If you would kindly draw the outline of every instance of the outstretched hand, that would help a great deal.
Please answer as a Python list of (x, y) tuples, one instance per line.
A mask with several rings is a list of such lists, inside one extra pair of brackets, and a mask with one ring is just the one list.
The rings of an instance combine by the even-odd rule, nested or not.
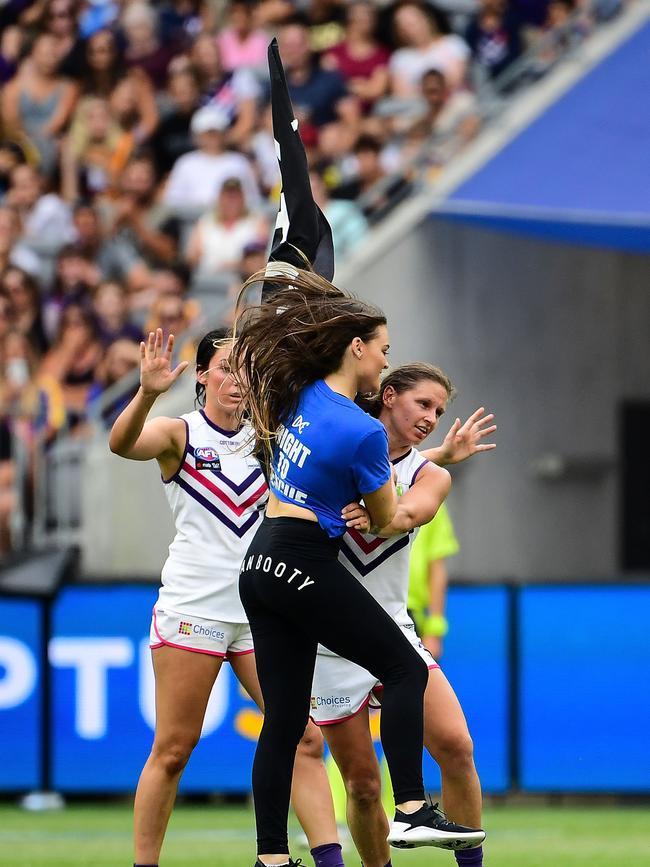
[(180, 363), (172, 371), (171, 362), (174, 340), (174, 334), (169, 334), (166, 347), (163, 351), (163, 330), (159, 328), (154, 332), (150, 332), (146, 341), (140, 342), (140, 354), (141, 358), (140, 371), (140, 381), (143, 392), (150, 396), (156, 396), (167, 391), (187, 367), (189, 362), (185, 361)]
[(490, 424), (494, 418), (493, 414), (484, 415), (485, 407), (479, 407), (462, 425), (460, 418), (457, 418), (445, 437), (440, 449), (441, 458), (445, 464), (457, 463), (466, 459), (477, 453), (496, 449), (496, 443), (483, 443), (482, 440), (497, 430), (496, 424)]

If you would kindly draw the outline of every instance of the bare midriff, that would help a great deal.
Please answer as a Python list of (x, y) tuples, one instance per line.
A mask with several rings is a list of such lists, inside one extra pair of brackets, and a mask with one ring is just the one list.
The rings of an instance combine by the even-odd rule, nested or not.
[(273, 492), (270, 492), (265, 514), (268, 518), (287, 517), (294, 518), (316, 522), (318, 521), (317, 516), (309, 509), (290, 503), (279, 500)]

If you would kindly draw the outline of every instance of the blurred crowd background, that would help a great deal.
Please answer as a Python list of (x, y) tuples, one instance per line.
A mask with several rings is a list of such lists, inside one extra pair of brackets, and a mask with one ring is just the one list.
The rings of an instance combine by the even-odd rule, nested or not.
[(10, 516), (16, 501), (16, 452), (29, 467), (34, 448), (49, 445), (62, 432), (82, 435), (90, 420), (109, 426), (131, 393), (106, 392), (139, 364), (138, 344), (144, 333), (158, 326), (181, 337), (181, 358), (192, 358), (196, 323), (210, 327), (226, 321), (243, 280), (263, 266), (279, 195), (279, 179), (270, 116), (266, 51), (270, 37), (277, 35), (310, 167), (314, 194), (333, 227), (337, 262), (349, 254), (372, 227), (421, 182), (434, 182), (440, 168), (478, 134), (491, 98), (507, 99), (519, 81), (509, 73), (528, 51), (527, 79), (540, 77), (571, 44), (618, 11), (619, 0), (445, 0), (441, 3), (350, 0), (8, 0), (0, 8), (0, 555), (11, 548)]

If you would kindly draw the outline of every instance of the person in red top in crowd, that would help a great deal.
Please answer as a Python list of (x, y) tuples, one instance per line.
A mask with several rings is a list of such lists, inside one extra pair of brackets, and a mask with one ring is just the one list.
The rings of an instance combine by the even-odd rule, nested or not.
[(346, 82), (348, 90), (361, 100), (364, 113), (368, 113), (375, 101), (385, 95), (389, 83), (388, 64), (390, 53), (386, 47), (380, 44), (376, 38), (377, 20), (377, 12), (375, 6), (368, 0), (354, 0), (347, 8), (345, 38), (324, 54), (321, 65), (327, 69), (338, 71)]

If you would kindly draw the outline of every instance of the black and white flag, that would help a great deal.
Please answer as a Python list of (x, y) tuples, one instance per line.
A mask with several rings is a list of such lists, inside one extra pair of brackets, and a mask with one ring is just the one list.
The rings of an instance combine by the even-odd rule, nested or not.
[(271, 99), (273, 126), (276, 150), (280, 168), (282, 183), (279, 209), (269, 258), (269, 262), (283, 262), (299, 268), (310, 268), (331, 282), (334, 274), (334, 254), (331, 228), (323, 213), (313, 200), (309, 178), (306, 154), (298, 129), (298, 122), (294, 115), (277, 41), (274, 37), (268, 48), (268, 58), (271, 86)]

